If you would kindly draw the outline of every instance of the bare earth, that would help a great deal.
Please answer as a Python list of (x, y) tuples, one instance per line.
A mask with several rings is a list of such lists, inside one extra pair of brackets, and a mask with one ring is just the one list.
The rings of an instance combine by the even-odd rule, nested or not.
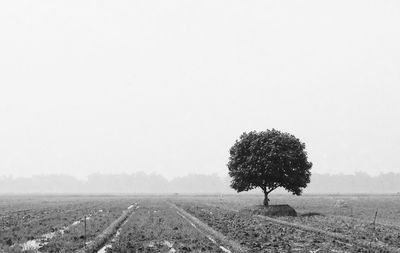
[[(239, 212), (242, 208), (261, 203), (262, 197), (258, 195), (172, 196), (122, 196), (0, 196), (0, 252), (72, 252), (86, 249), (87, 252), (269, 252), (372, 252), (400, 252), (400, 195), (307, 195), (300, 197), (281, 195), (271, 196), (272, 204), (289, 204), (300, 214), (315, 212), (322, 214), (316, 216), (282, 217), (271, 219)], [(124, 222), (115, 223), (124, 214)], [(371, 224), (377, 211), (376, 225)], [(84, 217), (86, 217), (86, 239), (84, 228)], [(100, 237), (105, 235), (109, 236), (100, 241)]]

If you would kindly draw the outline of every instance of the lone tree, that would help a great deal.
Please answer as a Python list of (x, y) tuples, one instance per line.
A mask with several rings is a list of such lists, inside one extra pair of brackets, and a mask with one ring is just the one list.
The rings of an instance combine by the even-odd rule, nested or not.
[(261, 188), (265, 196), (264, 201), (264, 206), (268, 206), (269, 201), (268, 194), (277, 188), (282, 187), (295, 195), (301, 195), (302, 191), (310, 181), (312, 163), (307, 160), (307, 154), (305, 150), (305, 144), (291, 134), (273, 129), (259, 132), (253, 131), (247, 133), (243, 133), (230, 150), (230, 155), (228, 164), (229, 174), (232, 178), (231, 187), (238, 192), (247, 191), (259, 187)]

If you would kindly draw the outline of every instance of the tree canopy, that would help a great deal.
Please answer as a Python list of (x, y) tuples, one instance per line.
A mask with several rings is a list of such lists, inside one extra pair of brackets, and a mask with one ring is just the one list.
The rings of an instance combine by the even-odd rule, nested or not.
[(229, 174), (232, 178), (231, 187), (238, 192), (247, 191), (259, 187), (265, 193), (264, 205), (268, 207), (268, 194), (277, 188), (282, 187), (295, 195), (301, 195), (302, 191), (310, 181), (312, 163), (308, 161), (307, 154), (305, 150), (305, 144), (291, 134), (273, 129), (259, 132), (253, 131), (248, 133), (244, 132), (230, 149), (230, 155), (228, 164)]

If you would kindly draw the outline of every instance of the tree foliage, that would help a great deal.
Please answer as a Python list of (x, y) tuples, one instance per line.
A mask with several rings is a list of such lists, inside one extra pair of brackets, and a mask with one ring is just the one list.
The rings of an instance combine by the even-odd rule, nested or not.
[(251, 190), (258, 187), (262, 189), (265, 195), (264, 205), (268, 205), (268, 194), (277, 188), (282, 187), (295, 195), (301, 195), (302, 191), (310, 181), (310, 170), (313, 164), (307, 160), (307, 154), (305, 150), (305, 144), (293, 135), (273, 129), (259, 132), (253, 131), (247, 133), (243, 133), (230, 150), (230, 155), (228, 164), (229, 174), (232, 178), (231, 187), (239, 192)]

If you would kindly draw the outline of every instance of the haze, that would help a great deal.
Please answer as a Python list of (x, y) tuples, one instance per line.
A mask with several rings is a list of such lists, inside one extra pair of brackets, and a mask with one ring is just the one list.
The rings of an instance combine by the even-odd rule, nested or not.
[(1, 1), (0, 10), (0, 175), (25, 176), (40, 174), (66, 174), (82, 178), (92, 173), (115, 173), (154, 172), (169, 178), (195, 173), (227, 175), (228, 150), (242, 132), (274, 128), (292, 133), (305, 142), (313, 168), (313, 173), (352, 173), (360, 171), (374, 175), (385, 172), (400, 172), (399, 144), (400, 140), (400, 103), (398, 99), (400, 92), (400, 1), (231, 1), (210, 0), (128, 1), (112, 0), (84, 1), (72, 0), (64, 1)]

